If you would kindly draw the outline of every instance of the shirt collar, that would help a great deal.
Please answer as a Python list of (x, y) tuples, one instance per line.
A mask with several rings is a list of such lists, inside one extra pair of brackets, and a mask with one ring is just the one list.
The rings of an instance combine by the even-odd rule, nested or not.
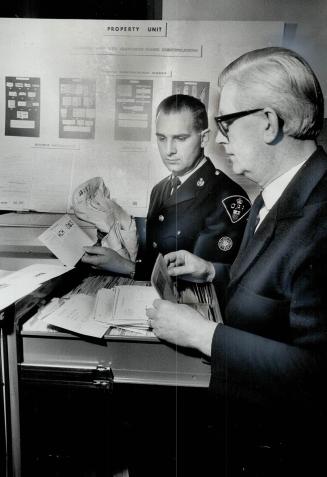
[(293, 167), (270, 183), (262, 192), (262, 195), (266, 209), (269, 211), (274, 205), (278, 200), (288, 185), (296, 174), (306, 161), (307, 159)]
[[(181, 176), (178, 176), (180, 180), (181, 184), (182, 184), (194, 173), (206, 162), (206, 157), (203, 157), (200, 162), (199, 162), (195, 168), (185, 174)], [(172, 178), (173, 176), (174, 175), (169, 176)]]

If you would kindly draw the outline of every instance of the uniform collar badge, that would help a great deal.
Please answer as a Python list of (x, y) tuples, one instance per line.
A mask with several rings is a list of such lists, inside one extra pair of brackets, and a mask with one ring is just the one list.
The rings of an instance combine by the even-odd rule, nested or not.
[(197, 187), (203, 187), (205, 183), (204, 179), (202, 177), (198, 179), (197, 183)]

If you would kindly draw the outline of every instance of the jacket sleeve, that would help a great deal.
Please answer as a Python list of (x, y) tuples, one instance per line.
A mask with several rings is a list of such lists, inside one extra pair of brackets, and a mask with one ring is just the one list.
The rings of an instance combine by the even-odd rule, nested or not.
[(233, 215), (232, 205), (223, 199), (217, 200), (217, 207), (205, 219), (205, 223), (203, 228), (198, 235), (194, 246), (193, 253), (205, 259), (213, 262), (232, 263), (237, 255), (242, 239), (244, 231), (247, 221), (248, 213), (250, 209), (250, 202), (246, 196), (239, 195), (235, 195), (234, 205), (237, 199), (244, 208), (240, 215)]
[(135, 262), (135, 272), (134, 276), (135, 280), (139, 280), (144, 281), (150, 280), (153, 264), (153, 257), (149, 260), (149, 255), (147, 235), (147, 227), (146, 223), (152, 208), (154, 205), (160, 189), (160, 185), (158, 183), (152, 190), (150, 196), (149, 205), (149, 209), (148, 214), (146, 218), (138, 218), (136, 222), (138, 232), (139, 244), (138, 251)]
[(327, 301), (326, 285), (327, 281), (326, 248), (325, 241), (316, 244), (314, 253), (298, 252), (306, 257), (296, 269), (288, 271), (291, 275), (289, 294), (290, 298), (289, 317), (289, 338), (283, 342), (223, 324), (218, 325), (212, 341), (212, 371), (210, 387), (215, 394), (243, 401), (252, 404), (258, 404), (268, 407), (273, 402), (275, 407), (279, 405), (292, 414), (306, 407), (320, 409), (325, 408), (326, 394), (324, 383), (327, 369)]

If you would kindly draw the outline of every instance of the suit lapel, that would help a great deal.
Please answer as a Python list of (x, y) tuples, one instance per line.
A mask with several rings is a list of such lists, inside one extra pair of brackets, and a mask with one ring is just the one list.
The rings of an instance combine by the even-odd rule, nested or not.
[(327, 155), (321, 147), (318, 147), (314, 153), (306, 162), (295, 176), (284, 192), (277, 204), (278, 206), (278, 218), (286, 218), (288, 217), (302, 215), (304, 206), (307, 202), (309, 197), (314, 189), (327, 171)]
[(275, 206), (269, 213), (251, 239), (251, 241), (245, 249), (239, 253), (230, 270), (230, 275), (231, 283), (241, 278), (241, 277), (256, 259), (257, 260), (267, 247), (272, 239), (277, 222), (277, 211)]
[(318, 147), (314, 154), (308, 160), (298, 172), (287, 187), (280, 198), (274, 206), (269, 212), (253, 237), (250, 244), (243, 253), (240, 252), (230, 270), (230, 285), (234, 285), (244, 274), (248, 269), (261, 255), (267, 247), (273, 238), (276, 226), (279, 220), (292, 217), (298, 217), (303, 215), (303, 209), (312, 191), (327, 171), (327, 157), (322, 148)]

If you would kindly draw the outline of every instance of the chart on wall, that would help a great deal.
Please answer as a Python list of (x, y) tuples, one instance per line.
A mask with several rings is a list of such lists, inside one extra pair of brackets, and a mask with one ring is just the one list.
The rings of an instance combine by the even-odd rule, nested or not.
[(6, 76), (6, 107), (5, 134), (8, 136), (15, 136), (38, 137), (40, 133), (40, 78)]
[(96, 103), (96, 82), (92, 80), (76, 78), (60, 78), (59, 91), (60, 103), (59, 138), (94, 139), (95, 131)]
[(172, 94), (180, 94), (189, 95), (198, 98), (201, 102), (205, 104), (207, 110), (208, 109), (209, 101), (209, 92), (210, 84), (209, 82), (191, 81), (172, 81)]
[(152, 98), (153, 80), (147, 80), (117, 79), (116, 86), (116, 105), (115, 128), (115, 140), (122, 140), (149, 141), (151, 138), (152, 112)]
[[(0, 98), (0, 170), (4, 172), (0, 176), (0, 208), (4, 210), (32, 210), (48, 212), (70, 212), (72, 193), (80, 184), (93, 177), (102, 177), (113, 199), (135, 216), (146, 216), (152, 187), (169, 173), (159, 155), (156, 136), (156, 108), (163, 99), (172, 94), (186, 94), (199, 98), (205, 105), (208, 113), (210, 130), (215, 131), (214, 117), (217, 113), (218, 92), (217, 79), (220, 72), (229, 62), (250, 49), (282, 44), (284, 26), (283, 22), (247, 22), (124, 20), (75, 20), (12, 18), (0, 18), (0, 58), (3, 75), (0, 80), (4, 90)], [(204, 151), (218, 168), (230, 173), (226, 159), (216, 143), (212, 133)]]

